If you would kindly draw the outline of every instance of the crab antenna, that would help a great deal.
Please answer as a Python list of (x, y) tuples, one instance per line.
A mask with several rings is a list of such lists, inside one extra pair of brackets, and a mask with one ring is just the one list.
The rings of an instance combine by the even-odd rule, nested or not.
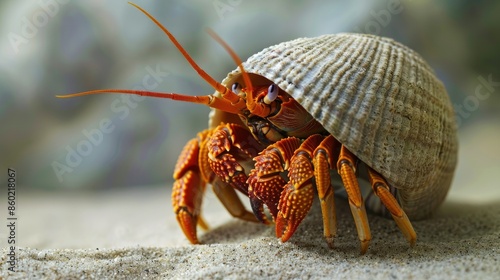
[(242, 111), (236, 107), (228, 100), (212, 96), (212, 95), (199, 96), (195, 96), (185, 95), (174, 93), (166, 93), (147, 91), (139, 90), (117, 89), (101, 89), (89, 91), (66, 95), (56, 95), (56, 97), (61, 98), (67, 98), (90, 95), (103, 93), (126, 94), (131, 94), (150, 97), (165, 98), (179, 101), (202, 104), (206, 105), (210, 107), (231, 113), (237, 114)]
[(217, 91), (222, 95), (222, 97), (230, 101), (233, 105), (239, 109), (242, 109), (246, 107), (245, 101), (239, 96), (223, 85), (219, 83), (208, 74), (202, 69), (196, 63), (190, 56), (187, 52), (169, 31), (155, 18), (145, 10), (134, 3), (128, 2), (131, 5), (137, 8), (153, 21), (169, 38), (175, 46), (181, 53), (197, 73)]
[(247, 99), (246, 97), (247, 102), (247, 106), (249, 110), (253, 110), (255, 106), (255, 104), (253, 96), (253, 88), (250, 77), (243, 67), (243, 64), (241, 60), (231, 47), (211, 29), (209, 28), (208, 27), (207, 32), (212, 38), (222, 45), (225, 50), (229, 53), (233, 60), (238, 66), (239, 67), (241, 72), (242, 72), (243, 78), (246, 87)]

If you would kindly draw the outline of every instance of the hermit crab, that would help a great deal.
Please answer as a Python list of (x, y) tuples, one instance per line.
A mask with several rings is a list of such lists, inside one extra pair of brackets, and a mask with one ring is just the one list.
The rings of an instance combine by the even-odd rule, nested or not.
[[(349, 33), (297, 39), (266, 48), (242, 63), (236, 54), (211, 31), (212, 35), (229, 53), (238, 66), (220, 84), (200, 68), (166, 28), (142, 8), (133, 4), (161, 28), (191, 65), (216, 91), (213, 95), (197, 96), (130, 90), (112, 89), (88, 91), (59, 97), (70, 97), (101, 93), (123, 93), (164, 98), (208, 105), (212, 108), (209, 127), (187, 143), (179, 156), (173, 175), (175, 180), (172, 193), (173, 207), (182, 230), (191, 243), (198, 243), (197, 226), (207, 227), (200, 214), (203, 195), (207, 184), (212, 185), (216, 195), (232, 216), (245, 220), (276, 224), (276, 236), (286, 242), (294, 233), (310, 209), (315, 196), (319, 197), (323, 219), (324, 237), (331, 248), (337, 228), (334, 200), (335, 179), (340, 178), (346, 193), (361, 245), (361, 253), (365, 253), (372, 238), (365, 208), (382, 215), (391, 216), (412, 246), (417, 239), (410, 220), (426, 218), (442, 203), (451, 184), (457, 160), (457, 140), (453, 109), (444, 87), (424, 60), (414, 51), (390, 39), (375, 36)], [(248, 211), (238, 196), (237, 190), (249, 198), (252, 211)], [(358, 178), (368, 179), (370, 186), (366, 192), (360, 188)]]

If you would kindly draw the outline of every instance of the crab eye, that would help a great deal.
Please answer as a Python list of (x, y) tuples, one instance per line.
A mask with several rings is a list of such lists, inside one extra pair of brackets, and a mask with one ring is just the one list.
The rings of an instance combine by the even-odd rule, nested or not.
[(275, 84), (271, 84), (268, 89), (268, 93), (267, 94), (264, 98), (264, 103), (269, 104), (271, 103), (277, 98), (279, 90), (278, 86)]
[(231, 88), (231, 89), (234, 93), (239, 94), (241, 91), (241, 85), (238, 83), (234, 83)]

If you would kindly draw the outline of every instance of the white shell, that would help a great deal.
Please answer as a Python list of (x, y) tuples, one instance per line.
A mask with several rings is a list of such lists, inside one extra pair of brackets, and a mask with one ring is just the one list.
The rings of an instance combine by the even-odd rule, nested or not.
[[(456, 127), (453, 109), (443, 84), (435, 76), (432, 70), (419, 55), (407, 47), (390, 39), (371, 35), (353, 34), (336, 34), (310, 38), (301, 38), (269, 47), (249, 58), (244, 64), (245, 71), (267, 78), (293, 97), (329, 132), (366, 164), (383, 175), (391, 186), (397, 189), (398, 199), (410, 219), (420, 219), (432, 213), (443, 201), (451, 184), (457, 160), (457, 144)], [(239, 121), (225, 113), (216, 111), (211, 114), (211, 121), (214, 125), (222, 121)], [(227, 75), (222, 84), (230, 85), (236, 81), (242, 83), (240, 70), (236, 69)], [(260, 84), (257, 77), (253, 75), (252, 83)]]

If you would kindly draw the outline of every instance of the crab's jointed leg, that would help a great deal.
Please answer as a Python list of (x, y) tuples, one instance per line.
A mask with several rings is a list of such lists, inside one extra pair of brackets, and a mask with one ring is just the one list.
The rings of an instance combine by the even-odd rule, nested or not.
[(399, 204), (396, 199), (390, 191), (389, 187), (386, 181), (382, 176), (372, 169), (368, 167), (368, 172), (370, 183), (375, 194), (379, 197), (381, 201), (391, 214), (394, 220), (400, 229), (403, 234), (409, 242), (412, 247), (415, 243), (417, 237), (412, 225), (406, 214)]
[(215, 177), (215, 180), (211, 183), (215, 194), (226, 209), (233, 217), (252, 222), (256, 222), (258, 221), (252, 212), (245, 209), (245, 207), (235, 191), (231, 186), (224, 182), (219, 177)]
[(335, 161), (338, 157), (341, 144), (331, 135), (326, 137), (315, 150), (313, 160), (315, 180), (321, 207), (323, 220), (324, 236), (329, 247), (333, 249), (333, 240), (336, 234), (337, 228), (337, 224), (334, 199), (334, 193), (331, 181), (330, 170), (335, 168)]
[(362, 197), (358, 182), (355, 174), (357, 158), (344, 146), (342, 146), (337, 164), (337, 169), (347, 193), (349, 203), (356, 226), (359, 239), (361, 243), (361, 254), (366, 253), (371, 239), (371, 235), (366, 212), (364, 201)]
[(184, 147), (179, 157), (175, 167), (173, 176), (175, 181), (173, 186), (172, 195), (172, 201), (174, 212), (181, 228), (190, 242), (194, 244), (199, 243), (197, 238), (196, 229), (197, 223), (203, 228), (208, 228), (204, 221), (200, 217), (202, 199), (205, 189), (206, 181), (201, 174), (212, 172), (208, 169), (203, 170), (199, 163), (199, 159), (200, 143), (204, 143), (211, 132), (209, 129), (199, 133), (197, 138), (191, 139)]

